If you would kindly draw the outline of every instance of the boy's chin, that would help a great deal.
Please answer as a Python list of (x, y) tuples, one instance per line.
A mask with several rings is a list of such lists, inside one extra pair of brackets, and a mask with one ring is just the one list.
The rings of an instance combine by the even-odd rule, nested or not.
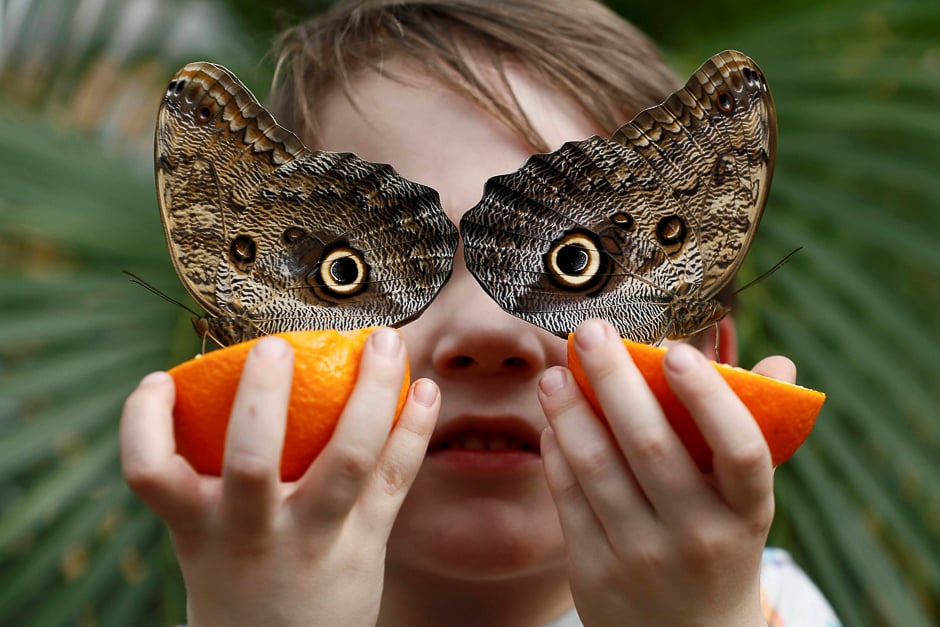
[(408, 556), (399, 555), (397, 560), (392, 558), (393, 550), (389, 547), (388, 565), (393, 569), (398, 565), (408, 571), (420, 571), (430, 576), (459, 581), (492, 582), (525, 577), (557, 569), (560, 574), (566, 571), (566, 562), (563, 549), (552, 552), (521, 547), (505, 548), (488, 547), (470, 543), (459, 546), (454, 545), (444, 546), (439, 544), (432, 550), (419, 553), (414, 546)]
[(410, 570), (415, 569), (440, 576), (464, 580), (487, 580), (526, 575), (554, 568), (565, 569), (565, 547), (553, 504), (517, 503), (469, 499), (462, 503), (449, 502), (429, 510), (420, 510), (406, 502), (395, 524), (388, 545), (388, 561), (390, 566), (397, 564)]

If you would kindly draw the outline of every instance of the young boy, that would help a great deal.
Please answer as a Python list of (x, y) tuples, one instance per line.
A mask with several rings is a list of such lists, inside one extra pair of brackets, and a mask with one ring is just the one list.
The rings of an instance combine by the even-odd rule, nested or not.
[[(376, 331), (367, 345), (357, 386), (330, 444), (300, 482), (280, 484), (277, 473), (293, 362), (287, 345), (275, 337), (258, 342), (246, 363), (230, 427), (222, 479), (199, 476), (174, 452), (171, 413), (174, 389), (166, 373), (149, 374), (128, 399), (122, 421), (122, 458), (129, 484), (169, 526), (187, 587), (189, 625), (334, 625), (518, 627), (596, 625), (822, 626), (838, 624), (824, 599), (783, 554), (763, 551), (773, 514), (773, 471), (768, 450), (752, 418), (704, 359), (714, 356), (714, 335), (700, 339), (701, 353), (686, 343), (671, 346), (664, 365), (671, 384), (692, 412), (715, 452), (715, 471), (706, 477), (696, 469), (609, 324), (598, 321), (583, 323), (575, 335), (579, 353), (612, 428), (603, 428), (566, 370), (565, 342), (500, 310), (469, 275), (458, 250), (451, 280), (423, 315), (397, 332)], [(350, 1), (284, 35), (280, 68), (288, 76), (275, 100), (280, 121), (317, 149), (354, 152), (364, 159), (391, 164), (405, 177), (435, 188), (454, 223), (479, 199), (486, 179), (518, 168), (528, 155), (595, 134), (609, 134), (639, 110), (661, 101), (678, 85), (648, 40), (623, 20), (592, 0), (439, 0), (435, 2)], [(388, 436), (406, 357), (415, 378), (400, 420)], [(796, 372), (790, 360), (771, 356), (754, 370), (792, 382)], [(720, 331), (722, 358), (735, 358), (734, 325), (726, 318)]]

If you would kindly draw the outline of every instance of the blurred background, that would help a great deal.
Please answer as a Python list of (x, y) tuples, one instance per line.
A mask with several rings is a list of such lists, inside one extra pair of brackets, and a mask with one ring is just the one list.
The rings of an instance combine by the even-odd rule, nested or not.
[[(250, 0), (0, 0), (0, 625), (170, 625), (184, 620), (184, 591), (164, 527), (124, 486), (118, 464), (117, 423), (123, 399), (144, 373), (173, 365), (199, 351), (187, 314), (133, 285), (121, 271), (131, 270), (175, 298), (187, 299), (169, 261), (155, 202), (151, 145), (155, 113), (167, 80), (185, 62), (204, 58), (228, 66), (263, 99), (274, 68), (265, 53), (277, 28), (323, 8), (324, 2), (293, 0), (263, 3)], [(940, 624), (940, 109), (940, 3), (935, 0), (789, 0), (771, 3), (733, 0), (667, 5), (657, 0), (609, 3), (658, 41), (683, 79), (713, 53), (730, 47), (745, 51), (762, 66), (776, 98), (781, 130), (777, 167), (767, 212), (740, 279), (753, 278), (799, 245), (805, 249), (771, 278), (742, 294), (743, 366), (770, 352), (791, 355), (800, 368), (799, 383), (826, 391), (830, 397), (807, 444), (777, 472), (778, 513), (770, 542), (790, 550), (832, 601), (846, 625), (916, 627)]]

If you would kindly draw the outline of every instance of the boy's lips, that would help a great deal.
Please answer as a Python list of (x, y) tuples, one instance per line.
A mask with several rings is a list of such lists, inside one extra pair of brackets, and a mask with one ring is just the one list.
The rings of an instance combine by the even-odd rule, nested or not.
[(519, 417), (463, 416), (448, 422), (433, 435), (428, 450), (428, 457), (457, 469), (466, 471), (503, 472), (519, 468), (540, 461), (539, 441), (540, 435), (535, 427)]

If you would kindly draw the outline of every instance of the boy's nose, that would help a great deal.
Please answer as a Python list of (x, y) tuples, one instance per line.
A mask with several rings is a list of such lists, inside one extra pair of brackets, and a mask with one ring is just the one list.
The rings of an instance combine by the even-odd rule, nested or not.
[[(547, 366), (544, 352), (533, 333), (519, 333), (517, 329), (510, 330), (514, 325), (499, 325), (496, 320), (472, 328), (457, 326), (443, 337), (436, 346), (432, 358), (433, 367), (443, 374), (504, 375), (531, 376), (544, 370)], [(508, 314), (498, 312), (502, 317)]]
[(546, 343), (554, 339), (545, 332), (503, 311), (483, 290), (467, 271), (461, 260), (455, 264), (454, 274), (432, 307), (440, 325), (431, 357), (433, 367), (442, 374), (457, 374), (529, 376), (543, 372), (548, 366)]

